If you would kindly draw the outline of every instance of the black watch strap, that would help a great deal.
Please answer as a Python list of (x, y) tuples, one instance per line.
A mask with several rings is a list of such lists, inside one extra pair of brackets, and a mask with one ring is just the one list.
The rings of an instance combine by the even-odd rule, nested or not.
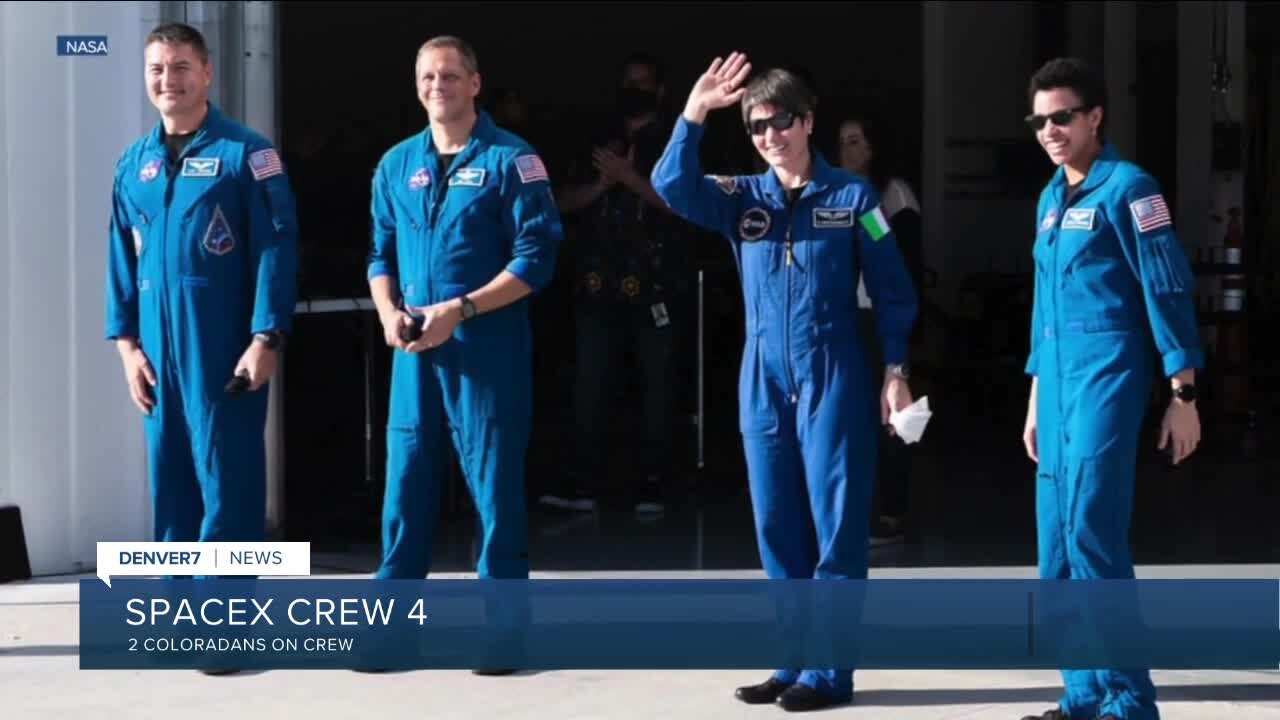
[(469, 320), (477, 314), (477, 308), (471, 299), (464, 294), (461, 298), (461, 312), (462, 320)]
[(254, 338), (255, 340), (263, 343), (266, 348), (277, 351), (284, 349), (285, 338), (283, 333), (277, 330), (255, 333)]

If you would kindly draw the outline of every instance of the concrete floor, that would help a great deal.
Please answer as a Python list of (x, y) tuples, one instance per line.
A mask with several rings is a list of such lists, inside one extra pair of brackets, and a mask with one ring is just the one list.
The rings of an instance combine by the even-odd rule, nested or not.
[[(238, 720), (301, 718), (308, 720), (376, 718), (755, 718), (784, 716), (780, 708), (743, 706), (732, 698), (733, 687), (764, 679), (764, 671), (562, 671), (527, 673), (506, 677), (478, 677), (462, 671), (423, 671), (368, 676), (344, 671), (276, 671), (210, 678), (191, 671), (81, 671), (78, 667), (78, 579), (68, 575), (0, 586), (0, 717), (10, 720), (74, 718), (100, 720), (197, 719)], [(1056, 672), (900, 671), (858, 671), (855, 704), (826, 711), (832, 717), (920, 720), (1014, 720), (1052, 706), (1061, 689)], [(1165, 720), (1227, 720), (1280, 719), (1280, 674), (1279, 670), (1251, 672), (1154, 672)], [(1214, 566), (1155, 566), (1139, 568), (1139, 577), (1280, 578), (1280, 565), (1218, 565)], [(1034, 577), (1030, 567), (981, 568), (874, 568), (871, 577)], [(756, 571), (660, 572), (662, 577), (759, 577)], [(534, 577), (643, 577), (660, 573), (570, 572), (538, 574)]]

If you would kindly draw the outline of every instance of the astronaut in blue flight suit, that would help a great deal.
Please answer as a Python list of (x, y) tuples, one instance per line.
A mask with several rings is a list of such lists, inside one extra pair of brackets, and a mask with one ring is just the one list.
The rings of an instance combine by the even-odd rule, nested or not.
[[(1098, 74), (1079, 60), (1067, 58), (1048, 61), (1031, 80), (1029, 93), (1034, 113), (1026, 118), (1057, 170), (1040, 197), (1034, 255), (1036, 268), (1030, 354), (1025, 370), (1032, 380), (1024, 439), (1028, 454), (1037, 464), (1038, 565), (1042, 579), (1134, 579), (1134, 567), (1128, 544), (1140, 431), (1156, 367), (1171, 384), (1171, 398), (1161, 426), (1159, 448), (1168, 449), (1175, 464), (1193, 452), (1201, 436), (1193, 381), (1204, 360), (1192, 298), (1195, 280), (1174, 231), (1170, 212), (1155, 181), (1145, 171), (1121, 158), (1103, 136), (1106, 88)], [(1024, 720), (1158, 719), (1155, 688), (1146, 670), (1063, 670), (1065, 692), (1056, 708)]]
[[(374, 174), (372, 200), (373, 237), (368, 277), (388, 345), (395, 348), (388, 425), (387, 483), (383, 510), (383, 556), (378, 578), (423, 578), (430, 569), (432, 540), (448, 451), (443, 432), (448, 427), (480, 519), (482, 535), (477, 570), (481, 578), (525, 579), (528, 575), (524, 466), (532, 415), (531, 338), (526, 297), (549, 284), (563, 230), (544, 164), (526, 141), (497, 127), (489, 115), (474, 108), (481, 81), (474, 52), (464, 41), (446, 36), (425, 42), (416, 59), (417, 92), (431, 122), (424, 131), (397, 144), (382, 157)], [(419, 327), (421, 337), (401, 336), (405, 328)]]
[[(768, 578), (866, 579), (869, 506), (874, 482), (877, 436), (890, 413), (911, 404), (906, 375), (908, 341), (919, 303), (905, 264), (870, 182), (828, 164), (809, 148), (813, 99), (801, 81), (785, 71), (773, 70), (740, 87), (751, 69), (744, 56), (735, 52), (722, 62), (718, 57), (696, 83), (667, 148), (652, 172), (653, 188), (678, 215), (729, 238), (742, 280), (747, 328), (739, 382), (740, 416), (759, 548)], [(752, 142), (770, 168), (760, 175), (722, 178), (702, 175), (698, 152), (708, 111), (740, 102)], [(748, 704), (776, 703), (788, 711), (813, 710), (852, 699), (852, 669), (780, 669), (762, 684), (739, 688), (735, 696)], [(858, 328), (857, 288), (862, 271), (878, 317), (878, 331), (888, 365), (878, 415), (870, 359)]]
[[(203, 37), (188, 25), (160, 25), (147, 37), (145, 56), (146, 90), (162, 117), (153, 130), (126, 149), (115, 169), (106, 283), (106, 335), (119, 349), (132, 399), (144, 415), (154, 516), (154, 538), (158, 541), (262, 541), (265, 531), (266, 478), (264, 434), (268, 394), (260, 389), (274, 373), (285, 334), (290, 330), (296, 291), (296, 244), (298, 229), (293, 195), (277, 151), (262, 136), (230, 119), (207, 101), (213, 74)], [(224, 389), (237, 374), (244, 378), (244, 392), (228, 393)]]

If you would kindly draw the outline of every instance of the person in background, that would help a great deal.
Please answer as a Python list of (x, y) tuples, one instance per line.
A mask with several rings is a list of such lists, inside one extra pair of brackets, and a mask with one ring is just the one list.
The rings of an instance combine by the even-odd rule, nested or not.
[(618, 413), (611, 403), (618, 387), (628, 385), (619, 369), (625, 367), (623, 349), (632, 348), (643, 378), (643, 431), (628, 449), (641, 451), (640, 483), (630, 494), (638, 515), (663, 513), (674, 470), (674, 443), (678, 381), (676, 366), (679, 331), (693, 322), (679, 302), (687, 280), (683, 268), (684, 239), (690, 228), (669, 210), (652, 188), (648, 175), (662, 149), (671, 124), (661, 115), (665, 80), (658, 60), (640, 52), (626, 58), (620, 67), (615, 111), (582, 149), (559, 195), (561, 211), (578, 219), (573, 239), (577, 373), (574, 392), (575, 433), (573, 470), (559, 488), (539, 498), (545, 504), (571, 510), (593, 510), (602, 479), (627, 473), (624, 467), (607, 467), (607, 432)]
[[(880, 126), (862, 114), (851, 113), (843, 116), (838, 127), (838, 156), (842, 168), (869, 180), (880, 194), (883, 211), (894, 231), (917, 293), (921, 292), (924, 274), (921, 206), (908, 181), (890, 174), (891, 160), (889, 143), (880, 131)], [(907, 505), (912, 449), (896, 437), (884, 433), (880, 438), (880, 460), (872, 512), (870, 541), (873, 546), (902, 540)], [(860, 275), (858, 286), (858, 304), (868, 338), (874, 336), (875, 313), (863, 279)], [(883, 361), (876, 352), (875, 364), (883, 367)], [(869, 342), (874, 353), (878, 346)]]

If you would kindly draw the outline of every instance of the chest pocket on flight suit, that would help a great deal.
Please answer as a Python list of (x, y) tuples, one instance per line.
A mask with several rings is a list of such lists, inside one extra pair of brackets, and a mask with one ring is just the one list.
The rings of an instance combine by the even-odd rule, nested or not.
[[(184, 284), (197, 285), (208, 284), (211, 274), (223, 274), (233, 262), (242, 262), (247, 249), (248, 233), (242, 189), (229, 172), (224, 159), (219, 159), (216, 177), (198, 177), (180, 176), (175, 179), (174, 197), (181, 197), (185, 207), (182, 212), (183, 243), (180, 266), (184, 276)], [(183, 172), (180, 164), (176, 172)]]
[(862, 272), (857, 233), (857, 215), (853, 206), (813, 207), (804, 219), (809, 226), (806, 251), (808, 288), (807, 295), (813, 306), (816, 333), (820, 337), (845, 334), (851, 327), (850, 323), (856, 314), (858, 279)]
[(447, 180), (449, 184), (437, 221), (436, 245), (432, 250), (431, 266), (433, 278), (445, 292), (455, 294), (472, 290), (488, 282), (504, 268), (510, 252), (503, 214), (504, 206), (501, 190), (501, 178), (493, 169), (470, 166), (455, 170)]

